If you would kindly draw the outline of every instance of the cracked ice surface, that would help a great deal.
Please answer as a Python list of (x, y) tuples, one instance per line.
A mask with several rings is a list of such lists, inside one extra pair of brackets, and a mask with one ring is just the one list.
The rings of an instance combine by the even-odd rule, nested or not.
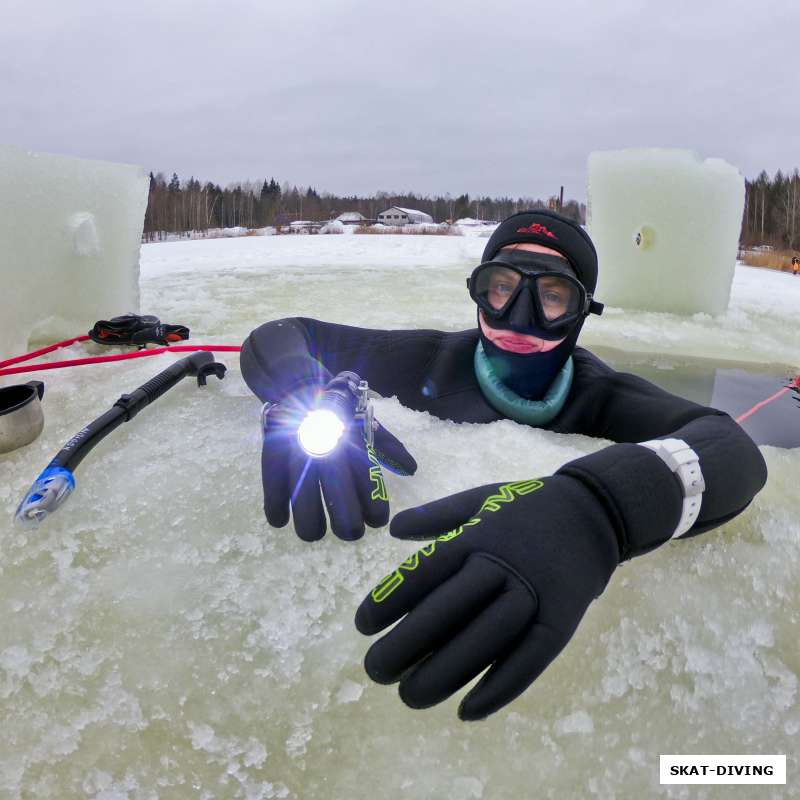
[[(164, 357), (46, 373), (45, 432), (35, 443), (0, 460), (0, 797), (185, 798), (489, 798), (554, 797), (726, 797), (725, 787), (658, 787), (658, 753), (788, 753), (789, 785), (771, 788), (770, 797), (797, 797), (795, 744), (800, 733), (797, 632), (800, 550), (799, 452), (764, 447), (770, 482), (745, 514), (712, 534), (663, 548), (619, 569), (564, 653), (522, 698), (484, 723), (466, 725), (456, 720), (457, 697), (425, 713), (404, 708), (393, 689), (368, 682), (360, 664), (368, 643), (352, 627), (354, 609), (371, 586), (413, 548), (374, 530), (356, 545), (327, 536), (320, 544), (304, 545), (290, 529), (270, 530), (261, 515), (258, 403), (243, 384), (235, 357), (221, 354), (231, 373), (201, 392), (186, 381), (103, 442), (80, 467), (76, 493), (62, 511), (36, 532), (19, 531), (9, 523), (15, 504), (50, 457), (80, 427), (166, 365)], [(469, 327), (475, 316), (463, 282), (485, 241), (463, 237), (299, 236), (165, 243), (142, 247), (142, 310), (191, 327), (194, 342), (239, 343), (254, 325), (271, 318), (297, 314), (370, 327)], [(588, 323), (581, 343), (800, 366), (800, 279), (739, 266), (729, 312), (717, 317), (613, 311)], [(382, 421), (402, 438), (421, 465), (414, 479), (387, 476), (394, 511), (480, 483), (548, 474), (565, 461), (604, 446), (600, 441), (527, 429), (508, 421), (482, 426), (440, 422), (385, 399), (376, 408)]]

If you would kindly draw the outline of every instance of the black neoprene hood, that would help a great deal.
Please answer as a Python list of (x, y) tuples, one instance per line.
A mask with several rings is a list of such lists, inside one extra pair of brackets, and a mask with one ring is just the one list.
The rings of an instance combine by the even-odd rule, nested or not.
[(562, 254), (570, 261), (586, 291), (593, 294), (596, 288), (598, 267), (597, 254), (591, 239), (582, 227), (568, 218), (551, 211), (536, 209), (517, 213), (507, 218), (495, 229), (484, 250), (482, 258), (483, 263), (489, 261), (505, 246), (518, 243), (539, 244), (550, 248)]

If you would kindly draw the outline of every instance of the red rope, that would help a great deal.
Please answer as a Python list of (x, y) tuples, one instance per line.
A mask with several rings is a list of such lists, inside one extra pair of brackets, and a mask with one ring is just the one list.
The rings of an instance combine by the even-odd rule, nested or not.
[[(242, 347), (231, 345), (174, 345), (128, 353), (59, 361), (0, 370), (0, 376), (39, 371), (91, 364), (111, 362), (152, 356), (170, 352), (193, 352), (198, 351), (221, 352), (239, 352)], [(49, 352), (59, 346), (54, 345), (49, 348), (9, 360), (8, 362), (0, 362), (0, 366), (25, 360), (43, 352)], [(82, 337), (82, 341), (89, 337)]]
[(68, 339), (32, 352), (2, 361), (0, 361), (0, 369), (8, 367), (12, 365), (44, 355), (57, 349), (67, 347), (75, 343), (86, 341), (90, 338), (87, 334)]
[(768, 398), (759, 402), (741, 415), (736, 418), (736, 423), (741, 423), (767, 404), (775, 400), (787, 392), (791, 390), (800, 392), (800, 373), (792, 379), (789, 385), (783, 388)]
[(736, 423), (741, 423), (752, 415), (761, 408), (773, 401), (787, 392), (792, 388), (790, 387), (785, 387), (768, 398), (761, 401), (744, 413), (736, 418)]

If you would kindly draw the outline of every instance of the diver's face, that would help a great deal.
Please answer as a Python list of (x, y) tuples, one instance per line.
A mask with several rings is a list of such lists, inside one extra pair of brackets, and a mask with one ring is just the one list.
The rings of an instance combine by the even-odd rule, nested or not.
[[(564, 338), (554, 341), (546, 340), (530, 335), (491, 327), (484, 317), (483, 312), (479, 309), (479, 323), (484, 336), (496, 346), (501, 349), (518, 354), (530, 354), (550, 351), (563, 342)], [(493, 308), (499, 309), (503, 307), (519, 282), (520, 276), (512, 270), (498, 270), (489, 289), (488, 299)], [(549, 319), (555, 319), (566, 311), (567, 295), (560, 286), (559, 278), (553, 278), (542, 284), (544, 296), (540, 295), (545, 313)], [(521, 243), (507, 246), (501, 250), (521, 250), (563, 257), (560, 253), (548, 247), (536, 244)], [(548, 284), (552, 279), (553, 285)]]

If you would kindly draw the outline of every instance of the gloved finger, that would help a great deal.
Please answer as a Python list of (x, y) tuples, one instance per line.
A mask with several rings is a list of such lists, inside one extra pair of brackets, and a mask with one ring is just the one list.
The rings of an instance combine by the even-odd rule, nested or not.
[(364, 661), (366, 672), (377, 683), (391, 683), (399, 680), (406, 671), (457, 634), (471, 619), (479, 614), (503, 589), (509, 573), (489, 559), (471, 557), (456, 574), (434, 589), (388, 633), (370, 647)]
[(478, 683), (464, 698), (459, 707), (458, 714), (460, 719), (469, 721), (482, 719), (509, 703), (525, 691), (556, 657), (568, 642), (570, 637), (547, 625), (537, 622), (524, 637), (517, 647), (512, 649), (492, 666)]
[(394, 473), (406, 476), (415, 474), (418, 464), (402, 443), (378, 422), (374, 434), (374, 447), (376, 455), (381, 464)]
[(490, 497), (497, 489), (498, 483), (471, 489), (402, 511), (395, 515), (391, 522), (390, 532), (393, 537), (413, 540), (430, 539), (452, 531), (467, 522), (476, 514), (487, 497)]
[(264, 509), (269, 524), (275, 527), (283, 527), (288, 523), (290, 515), (290, 497), (291, 493), (289, 479), (289, 447), (285, 437), (273, 433), (269, 433), (264, 436), (261, 458), (261, 467)]
[(290, 452), (290, 480), (292, 517), (297, 535), (305, 541), (313, 541), (323, 538), (327, 525), (320, 492), (317, 461), (303, 453), (299, 447), (293, 447)]
[(403, 677), (398, 691), (404, 703), (413, 708), (426, 708), (443, 701), (467, 684), (507, 650), (534, 619), (537, 604), (530, 591), (513, 577), (509, 588), (478, 614), (455, 636)]
[(324, 501), (330, 518), (332, 530), (336, 536), (344, 540), (356, 540), (363, 536), (365, 528), (358, 496), (355, 490), (346, 452), (337, 451), (327, 457), (319, 460), (317, 465)]
[(351, 472), (353, 483), (359, 502), (364, 522), (371, 527), (380, 527), (388, 524), (390, 513), (388, 494), (380, 466), (373, 453), (369, 452), (362, 438), (354, 439), (347, 442), (348, 452), (348, 464)]
[(442, 542), (434, 541), (417, 551), (381, 580), (360, 605), (356, 613), (355, 622), (357, 628), (362, 634), (371, 635), (394, 623), (412, 609), (435, 588), (452, 576), (462, 565), (469, 553), (455, 541)]

